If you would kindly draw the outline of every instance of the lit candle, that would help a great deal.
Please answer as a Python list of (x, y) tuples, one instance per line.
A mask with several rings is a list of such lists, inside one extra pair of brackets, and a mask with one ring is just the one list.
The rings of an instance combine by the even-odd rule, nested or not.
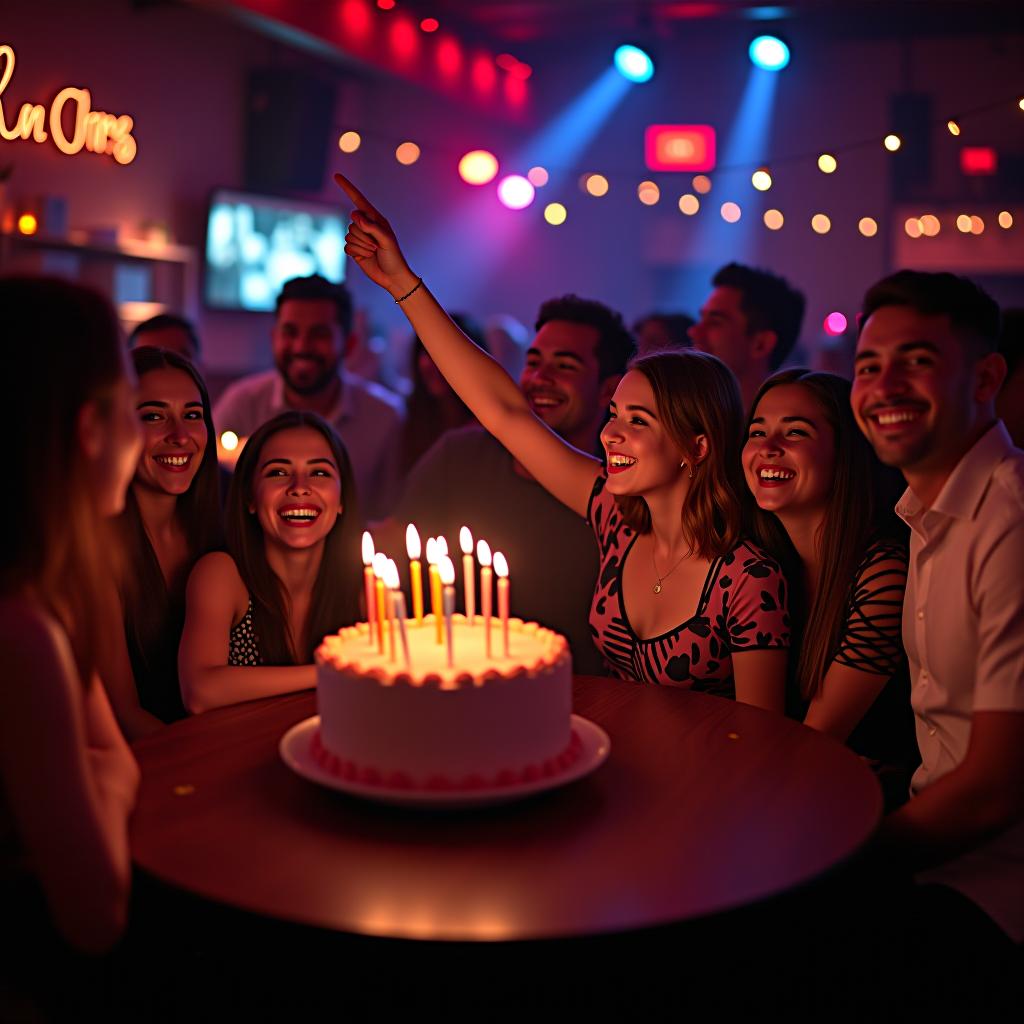
[(421, 549), (421, 543), (417, 528), (410, 523), (407, 527), (406, 538), (407, 551), (410, 562), (410, 581), (413, 612), (417, 625), (422, 625), (423, 612), (422, 574), (420, 561)]
[(367, 530), (362, 533), (362, 559), (364, 566), (364, 584), (367, 620), (369, 627), (368, 633), (370, 646), (374, 646), (374, 629), (376, 604), (375, 599), (375, 577), (373, 569), (374, 547), (371, 535)]
[(475, 569), (473, 555), (473, 537), (468, 527), (463, 526), (460, 531), (460, 546), (463, 553), (462, 561), (463, 567), (466, 616), (469, 626), (473, 627), (475, 615)]
[(388, 619), (385, 598), (385, 588), (383, 580), (383, 575), (388, 561), (386, 556), (378, 551), (373, 558), (373, 570), (375, 578), (378, 648), (383, 655), (384, 649), (384, 643), (385, 627)]
[(435, 620), (436, 634), (436, 642), (440, 645), (443, 641), (442, 612), (441, 604), (442, 600), (441, 585), (438, 566), (440, 557), (436, 538), (429, 538), (426, 547), (426, 555), (428, 563), (428, 571), (431, 599), (431, 609)]
[(481, 611), (484, 621), (485, 643), (485, 654), (489, 658), (491, 654), (492, 581), (493, 573), (491, 566), (492, 558), (489, 543), (480, 539), (477, 543), (477, 558), (481, 565), (480, 578)]
[(455, 604), (455, 569), (451, 558), (446, 555), (441, 558), (439, 569), (440, 580), (443, 585), (443, 603), (446, 643), (447, 649), (447, 664), (450, 669), (454, 664), (452, 621)]
[(509, 627), (508, 623), (509, 615), (509, 569), (504, 555), (500, 552), (495, 552), (493, 558), (494, 571), (498, 578), (497, 583), (498, 603), (502, 629), (504, 656), (509, 658)]
[[(388, 558), (384, 574), (384, 582), (388, 590), (388, 598), (389, 658), (393, 663), (396, 659), (396, 621), (398, 625), (398, 630), (401, 634), (404, 655), (407, 669), (408, 659), (407, 638), (405, 634), (405, 612), (404, 595), (401, 591), (398, 571), (396, 563)], [(401, 602), (401, 616), (399, 619), (399, 598)]]
[(406, 627), (406, 608), (404, 595), (400, 588), (397, 567), (393, 561), (389, 560), (385, 581), (390, 590), (392, 614), (397, 626), (405, 667), (408, 672), (411, 668), (411, 664)]

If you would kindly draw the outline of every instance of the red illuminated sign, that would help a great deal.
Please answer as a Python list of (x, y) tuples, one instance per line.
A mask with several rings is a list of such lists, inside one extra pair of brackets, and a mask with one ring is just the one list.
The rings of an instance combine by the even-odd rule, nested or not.
[(647, 168), (654, 171), (702, 172), (714, 170), (716, 158), (715, 129), (709, 125), (649, 125), (645, 132), (645, 160)]
[(963, 174), (973, 176), (993, 175), (997, 173), (998, 159), (996, 150), (990, 147), (963, 147), (960, 151), (960, 164)]

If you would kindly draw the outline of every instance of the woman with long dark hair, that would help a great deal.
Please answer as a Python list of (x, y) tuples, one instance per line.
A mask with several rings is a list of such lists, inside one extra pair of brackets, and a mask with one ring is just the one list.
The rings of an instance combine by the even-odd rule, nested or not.
[(350, 461), (340, 440), (323, 418), (311, 413), (288, 411), (263, 424), (249, 439), (238, 461), (228, 495), (226, 515), (227, 553), (214, 552), (199, 560), (188, 582), (185, 624), (179, 656), (179, 675), (185, 708), (194, 713), (232, 703), (314, 687), (313, 651), (325, 635), (359, 619), (361, 520)]
[(126, 648), (105, 673), (113, 706), (126, 735), (133, 740), (185, 715), (177, 674), (177, 657), (184, 621), (186, 581), (198, 558), (222, 545), (219, 475), (210, 402), (204, 381), (189, 361), (173, 351), (143, 346), (130, 352), (138, 381), (136, 408), (142, 430), (143, 450), (118, 524), (127, 554), (119, 588), (124, 614)]
[(761, 387), (754, 401), (742, 459), (747, 483), (756, 503), (752, 532), (759, 543), (783, 562), (792, 583), (791, 605), (800, 651), (794, 663), (790, 709), (810, 726), (830, 734), (889, 771), (895, 793), (902, 788), (904, 797), (916, 756), (906, 663), (901, 636), (902, 608), (907, 569), (907, 535), (892, 509), (902, 488), (898, 477), (881, 465), (855, 423), (850, 406), (850, 382), (832, 374), (796, 369), (773, 374)]
[(0, 687), (0, 877), (6, 928), (23, 950), (30, 937), (17, 910), (33, 901), (32, 874), (58, 931), (73, 947), (95, 952), (111, 947), (125, 927), (131, 871), (127, 827), (138, 783), (138, 769), (114, 717), (97, 670), (109, 638), (120, 630), (120, 611), (105, 581), (118, 556), (109, 518), (121, 512), (140, 449), (131, 372), (122, 353), (116, 316), (109, 303), (96, 292), (66, 282), (35, 278), (0, 279), (7, 392), (4, 407), (10, 422), (24, 428), (6, 456), (18, 494), (4, 502), (4, 523), (0, 535), (0, 646), (4, 661)]
[(627, 679), (702, 689), (782, 711), (789, 637), (784, 580), (778, 566), (742, 538), (738, 454), (743, 420), (736, 380), (720, 360), (698, 352), (667, 353), (636, 361), (618, 384), (601, 438), (608, 466), (565, 442), (535, 417), (521, 391), (503, 369), (459, 330), (405, 261), (389, 223), (347, 179), (336, 174), (336, 180), (356, 206), (345, 247), (371, 280), (388, 290), (403, 309), (440, 371), (479, 420), (551, 494), (588, 520), (596, 531), (601, 567), (589, 618), (595, 642), (614, 672)]

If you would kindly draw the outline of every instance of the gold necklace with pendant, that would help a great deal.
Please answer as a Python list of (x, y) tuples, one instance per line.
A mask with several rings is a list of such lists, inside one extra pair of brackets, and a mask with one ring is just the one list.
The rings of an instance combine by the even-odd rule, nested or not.
[(662, 590), (662, 582), (666, 579), (676, 570), (689, 553), (689, 551), (681, 557), (670, 570), (663, 575), (659, 575), (655, 559), (654, 548), (652, 545), (652, 564), (657, 581), (653, 589), (653, 594), (660, 594)]

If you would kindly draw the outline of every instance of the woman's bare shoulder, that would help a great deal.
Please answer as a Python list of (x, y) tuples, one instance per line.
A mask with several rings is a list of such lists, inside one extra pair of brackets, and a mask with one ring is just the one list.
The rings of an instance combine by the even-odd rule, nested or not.
[(42, 700), (52, 700), (56, 692), (67, 692), (70, 683), (77, 681), (77, 672), (69, 638), (64, 627), (54, 615), (39, 602), (23, 594), (0, 595), (0, 649), (3, 653), (4, 667), (3, 677), (12, 685), (0, 687), (0, 700), (9, 711), (14, 703), (36, 697)]
[(190, 601), (199, 602), (205, 605), (240, 606), (244, 609), (249, 599), (247, 588), (232, 557), (228, 553), (218, 551), (206, 554), (197, 561), (190, 575), (188, 586), (188, 597)]

